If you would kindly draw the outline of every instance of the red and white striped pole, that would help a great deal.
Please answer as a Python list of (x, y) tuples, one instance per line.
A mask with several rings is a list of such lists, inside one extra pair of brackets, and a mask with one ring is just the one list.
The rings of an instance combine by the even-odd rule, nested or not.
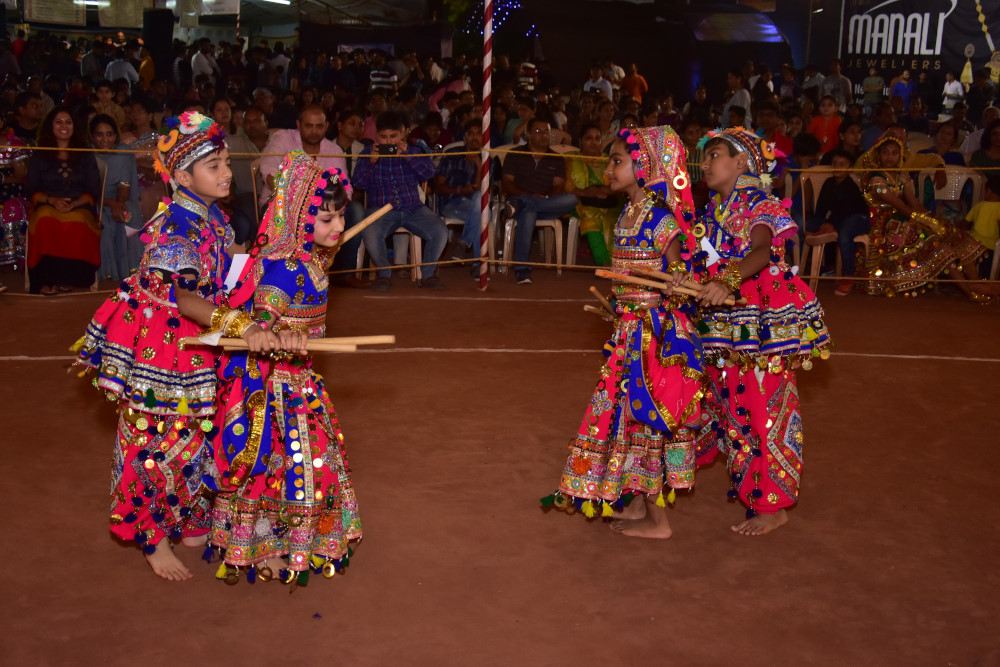
[(481, 222), (480, 279), (479, 289), (486, 290), (488, 275), (488, 251), (489, 229), (489, 206), (490, 190), (489, 186), (490, 164), (491, 81), (492, 59), (493, 15), (493, 0), (484, 0), (484, 21), (483, 92), (482, 148), (481, 159), (481, 183), (480, 187), (481, 205)]

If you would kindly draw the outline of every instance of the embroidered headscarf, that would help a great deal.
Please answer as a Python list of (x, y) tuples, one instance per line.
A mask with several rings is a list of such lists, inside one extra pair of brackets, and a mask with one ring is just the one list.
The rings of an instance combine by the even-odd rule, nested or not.
[(154, 170), (162, 176), (164, 182), (175, 185), (171, 176), (175, 170), (187, 168), (195, 161), (225, 147), (224, 141), (226, 134), (222, 127), (209, 118), (197, 112), (189, 111), (164, 120), (164, 127), (160, 131), (157, 146), (157, 154), (154, 160)]
[(860, 163), (862, 167), (868, 170), (878, 170), (882, 167), (878, 153), (880, 148), (888, 143), (895, 143), (900, 149), (898, 164), (892, 166), (897, 168), (903, 166), (907, 158), (907, 152), (905, 144), (898, 136), (888, 130), (881, 136), (869, 150), (864, 153), (860, 159)]
[(296, 259), (306, 262), (316, 259), (325, 270), (332, 261), (332, 255), (323, 248), (314, 247), (315, 218), (323, 201), (324, 192), (331, 182), (340, 182), (350, 198), (352, 189), (347, 177), (340, 169), (326, 170), (302, 150), (294, 150), (287, 155), (274, 178), (274, 189), (254, 245), (249, 251), (251, 259), (244, 271), (235, 293), (230, 296), (230, 305), (240, 305), (251, 298), (254, 286), (263, 270), (262, 259), (279, 260)]
[(637, 182), (640, 187), (651, 191), (661, 198), (672, 211), (678, 222), (690, 222), (693, 216), (693, 200), (691, 190), (691, 181), (686, 168), (687, 152), (679, 136), (670, 126), (623, 129), (617, 135), (623, 140), (632, 160)]

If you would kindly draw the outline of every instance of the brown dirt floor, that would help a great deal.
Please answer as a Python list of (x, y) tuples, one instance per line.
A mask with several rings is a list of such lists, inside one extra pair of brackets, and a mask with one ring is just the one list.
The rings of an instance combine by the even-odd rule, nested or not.
[[(223, 585), (195, 549), (176, 548), (197, 577), (181, 584), (156, 580), (135, 548), (116, 544), (107, 531), (108, 483), (115, 415), (87, 383), (66, 372), (68, 350), (103, 297), (89, 294), (47, 299), (9, 293), (0, 298), (3, 509), (2, 547), (9, 568), (0, 585), (0, 665), (312, 664), (398, 665), (772, 665), (1000, 665), (1000, 604), (997, 404), (1000, 309), (971, 305), (952, 288), (916, 299), (834, 298), (830, 282), (820, 287), (836, 346), (833, 358), (799, 377), (807, 441), (802, 497), (787, 526), (765, 537), (739, 537), (728, 530), (744, 511), (726, 501), (726, 474), (720, 462), (698, 473), (696, 492), (681, 494), (669, 517), (676, 534), (667, 542), (623, 538), (599, 521), (540, 510), (538, 498), (552, 491), (597, 376), (607, 323), (581, 311), (592, 275), (538, 271), (530, 288), (497, 277), (484, 295), (460, 268), (441, 269), (448, 292), (427, 293), (398, 278), (386, 297), (355, 290), (332, 290), (329, 335), (394, 333), (397, 349), (322, 357), (318, 362), (343, 423), (366, 534), (345, 577), (315, 578), (291, 595), (280, 583)], [(976, 360), (907, 358), (877, 355), (942, 355)], [(0, 275), (15, 292), (17, 277)]]

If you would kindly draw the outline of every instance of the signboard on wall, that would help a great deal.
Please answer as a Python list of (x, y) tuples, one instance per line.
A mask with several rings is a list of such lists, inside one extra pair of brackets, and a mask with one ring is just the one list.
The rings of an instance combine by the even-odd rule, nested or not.
[(24, 0), (25, 21), (29, 22), (52, 23), (82, 26), (86, 25), (86, 9), (83, 0)]
[(99, 24), (103, 27), (134, 28), (143, 28), (143, 9), (153, 9), (153, 0), (107, 0), (98, 6)]
[(915, 79), (924, 72), (934, 83), (943, 81), (945, 72), (953, 72), (958, 79), (968, 61), (970, 68), (979, 69), (988, 66), (1000, 42), (1000, 0), (842, 0), (843, 6), (840, 42), (840, 56), (845, 74), (860, 93), (860, 81), (868, 75), (869, 67), (875, 67), (887, 82), (907, 68)]

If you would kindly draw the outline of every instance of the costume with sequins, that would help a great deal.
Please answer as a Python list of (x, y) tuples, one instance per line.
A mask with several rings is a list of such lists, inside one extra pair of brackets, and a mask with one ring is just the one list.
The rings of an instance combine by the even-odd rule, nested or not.
[[(577, 434), (570, 442), (570, 450), (557, 493), (542, 500), (543, 504), (569, 510), (580, 509), (586, 516), (607, 515), (636, 494), (651, 495), (662, 505), (664, 491), (672, 502), (674, 489), (687, 489), (694, 485), (695, 437), (702, 425), (701, 403), (707, 382), (701, 360), (702, 348), (690, 316), (694, 306), (682, 297), (664, 298), (660, 290), (617, 279), (613, 284), (614, 332), (606, 344), (598, 382)], [(637, 178), (649, 197), (631, 229), (623, 226), (627, 214), (623, 211), (616, 227), (612, 255), (613, 271), (627, 276), (637, 268), (668, 272), (667, 250), (672, 242), (690, 243), (688, 219), (692, 218), (689, 179), (684, 169), (685, 153), (679, 138), (670, 127), (624, 130), (621, 135), (631, 153)]]
[[(730, 496), (746, 504), (748, 517), (758, 513), (773, 513), (797, 502), (802, 465), (802, 428), (795, 368), (810, 369), (813, 358), (829, 356), (830, 339), (821, 305), (809, 287), (793, 272), (784, 259), (784, 242), (797, 232), (784, 204), (765, 193), (755, 172), (739, 175), (732, 193), (725, 201), (715, 192), (694, 232), (703, 236), (721, 257), (703, 272), (707, 279), (724, 274), (729, 263), (741, 261), (750, 252), (753, 229), (764, 224), (772, 234), (769, 265), (753, 276), (744, 276), (736, 295), (746, 300), (745, 305), (707, 307), (700, 310), (698, 328), (705, 350), (705, 360), (712, 388), (705, 407), (715, 415), (711, 426), (699, 441), (699, 464), (709, 463), (719, 451), (727, 456), (731, 483)], [(726, 130), (762, 165), (774, 160), (773, 147), (751, 133), (737, 134), (743, 130)], [(708, 252), (699, 249), (694, 258), (696, 264), (705, 264)]]
[(0, 174), (3, 178), (0, 184), (0, 245), (0, 265), (22, 263), (25, 256), (24, 238), (29, 218), (29, 203), (24, 196), (22, 184), (6, 180), (15, 175), (17, 166), (26, 164), (29, 157), (25, 142), (14, 134), (12, 130), (8, 130), (4, 138), (5, 145), (0, 146)]
[[(288, 569), (279, 574), (286, 582), (297, 576), (302, 584), (310, 568), (329, 577), (346, 565), (349, 541), (361, 538), (361, 524), (342, 433), (322, 377), (314, 371), (310, 357), (276, 361), (250, 354), (234, 352), (223, 355), (219, 411), (215, 420), (219, 430), (215, 452), (221, 491), (214, 504), (211, 544), (223, 550), (224, 565), (239, 567), (262, 564), (269, 559), (288, 557)], [(322, 202), (322, 192), (332, 177), (348, 185), (343, 173), (326, 172), (301, 150), (288, 155), (275, 179), (275, 192), (264, 220), (255, 257), (233, 299), (237, 305), (241, 293), (252, 299), (252, 315), (264, 328), (306, 331), (310, 338), (324, 337), (327, 308), (327, 269), (333, 257), (322, 247), (313, 248), (313, 218)], [(248, 579), (256, 576), (256, 568), (247, 568)]]
[(205, 432), (211, 429), (216, 391), (215, 357), (209, 348), (180, 348), (181, 338), (198, 335), (201, 327), (178, 312), (171, 277), (176, 274), (197, 274), (197, 293), (217, 306), (224, 304), (223, 280), (231, 261), (226, 252), (234, 233), (217, 205), (208, 206), (192, 191), (180, 187), (158, 216), (148, 223), (142, 236), (147, 245), (137, 271), (125, 280), (97, 311), (78, 345), (78, 363), (98, 372), (92, 383), (119, 409), (117, 440), (112, 466), (111, 532), (122, 539), (136, 541), (149, 554), (164, 537), (196, 536), (208, 533), (207, 500), (202, 496), (204, 482), (210, 489), (214, 482), (204, 469), (210, 461)]
[(864, 174), (864, 192), (871, 216), (871, 247), (864, 264), (867, 275), (871, 280), (866, 282), (866, 290), (869, 295), (917, 294), (950, 266), (975, 261), (984, 255), (987, 249), (968, 233), (925, 212), (916, 212), (906, 216), (881, 198), (881, 194), (890, 193), (902, 199), (904, 191), (913, 187), (911, 177), (905, 172), (882, 171), (878, 155), (880, 148), (888, 142), (896, 143), (900, 149), (900, 156), (895, 168), (904, 165), (906, 148), (896, 136), (886, 132), (860, 160), (862, 165), (870, 170)]

